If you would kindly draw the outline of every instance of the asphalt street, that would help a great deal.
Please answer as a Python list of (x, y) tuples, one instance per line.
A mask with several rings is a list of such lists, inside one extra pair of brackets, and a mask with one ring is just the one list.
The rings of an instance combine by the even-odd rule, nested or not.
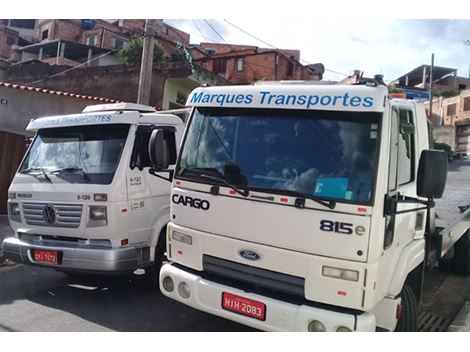
[(17, 265), (0, 268), (0, 331), (163, 331), (251, 331), (247, 327), (197, 311), (164, 297), (160, 292), (153, 291), (143, 277), (135, 275), (131, 277), (71, 278), (64, 274), (48, 269)]

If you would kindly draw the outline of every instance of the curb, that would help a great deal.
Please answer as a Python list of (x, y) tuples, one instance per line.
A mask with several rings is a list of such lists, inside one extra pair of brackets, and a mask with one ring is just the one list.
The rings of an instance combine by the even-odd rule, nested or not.
[(469, 332), (470, 330), (470, 300), (469, 302), (468, 300), (459, 312), (449, 327), (447, 331), (450, 332)]

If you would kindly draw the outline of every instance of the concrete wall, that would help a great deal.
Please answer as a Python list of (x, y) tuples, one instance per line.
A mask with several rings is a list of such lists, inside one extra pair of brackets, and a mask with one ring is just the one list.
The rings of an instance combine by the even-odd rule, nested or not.
[(196, 82), (189, 79), (167, 79), (165, 83), (164, 94), (162, 104), (162, 109), (165, 110), (170, 109), (170, 103), (175, 103), (185, 105), (185, 101), (183, 104), (177, 100), (179, 92), (187, 96), (189, 95), (191, 91), (200, 85)]
[[(79, 94), (97, 96), (121, 101), (136, 102), (137, 98), (139, 76), (141, 67), (137, 66), (116, 65), (113, 66), (85, 67), (70, 71), (62, 75), (39, 82), (36, 86), (48, 89)], [(154, 66), (150, 99), (150, 105), (160, 108), (162, 108), (164, 83), (167, 78), (184, 78), (189, 76), (191, 72), (187, 64), (183, 60), (178, 62), (168, 63)], [(53, 66), (38, 63), (33, 65), (19, 65), (16, 67), (12, 67), (3, 74), (3, 81), (10, 83), (25, 84), (49, 77), (53, 74), (64, 70), (56, 70)]]
[(433, 131), (433, 135), (436, 142), (448, 144), (455, 152), (456, 148), (456, 127), (454, 126), (446, 125), (444, 126), (434, 127)]
[(82, 111), (84, 107), (89, 105), (102, 104), (103, 102), (91, 100), (44, 93), (20, 89), (9, 88), (0, 86), (0, 131), (23, 135), (31, 135), (24, 130), (31, 118), (51, 115), (77, 113)]

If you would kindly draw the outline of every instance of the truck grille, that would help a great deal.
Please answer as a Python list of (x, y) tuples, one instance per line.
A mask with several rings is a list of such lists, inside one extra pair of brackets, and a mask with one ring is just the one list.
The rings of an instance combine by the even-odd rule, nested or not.
[[(68, 228), (78, 228), (80, 224), (83, 204), (69, 204), (47, 203), (22, 203), (25, 220), (28, 225), (61, 227)], [(51, 223), (47, 222), (44, 213), (44, 209), (49, 205), (55, 209), (55, 220)]]
[(222, 259), (207, 255), (203, 255), (203, 271), (218, 278), (250, 285), (256, 288), (262, 288), (290, 294), (304, 298), (304, 286), (305, 280), (299, 277), (258, 268)]

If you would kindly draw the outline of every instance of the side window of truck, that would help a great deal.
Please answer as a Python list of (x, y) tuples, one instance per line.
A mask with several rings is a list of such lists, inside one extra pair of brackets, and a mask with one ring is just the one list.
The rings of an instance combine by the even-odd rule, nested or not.
[(414, 162), (415, 156), (414, 147), (415, 143), (414, 138), (414, 124), (412, 110), (400, 109), (399, 114), (399, 125), (398, 148), (398, 185), (403, 185), (414, 180)]
[(139, 125), (136, 131), (135, 139), (130, 162), (130, 168), (133, 169), (136, 167), (141, 170), (145, 167), (150, 167), (150, 160), (148, 152), (148, 146), (149, 140), (152, 130), (151, 126), (147, 125)]
[(391, 117), (391, 127), (390, 158), (389, 169), (388, 186), (388, 190), (391, 191), (395, 190), (397, 185), (397, 176), (398, 146), (398, 109), (394, 108), (393, 107)]
[[(148, 149), (149, 140), (152, 132), (155, 126), (149, 125), (139, 125), (136, 131), (135, 139), (130, 161), (130, 168), (133, 169), (136, 167), (140, 170), (146, 167), (150, 167), (151, 165)], [(159, 126), (159, 128), (164, 128), (166, 127)], [(172, 139), (175, 140), (175, 138)]]
[(414, 147), (415, 143), (414, 138), (414, 124), (412, 110), (398, 110), (397, 108), (393, 108), (391, 118), (391, 136), (389, 174), (389, 183), (388, 190), (391, 191), (396, 190), (398, 186), (411, 182), (414, 178), (414, 162), (415, 158)]

